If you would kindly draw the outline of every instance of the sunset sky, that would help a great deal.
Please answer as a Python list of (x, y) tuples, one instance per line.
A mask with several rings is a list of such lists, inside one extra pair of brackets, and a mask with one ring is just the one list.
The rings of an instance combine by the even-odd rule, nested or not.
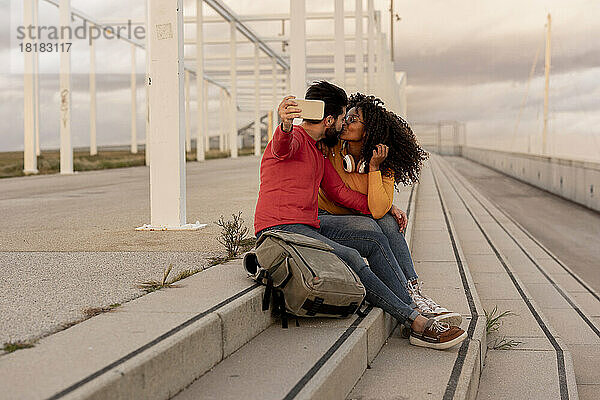
[[(600, 40), (600, 1), (586, 0), (517, 1), (467, 0), (395, 0), (395, 10), (402, 19), (395, 24), (395, 65), (397, 71), (406, 71), (409, 85), (407, 89), (409, 122), (434, 122), (440, 120), (466, 121), (469, 144), (506, 149), (525, 151), (530, 140), (534, 152), (539, 151), (543, 114), (545, 22), (548, 11), (552, 16), (552, 65), (550, 85), (550, 149), (554, 154), (600, 160)], [(126, 144), (129, 139), (129, 75), (130, 67), (129, 46), (117, 43), (98, 43), (98, 71), (105, 73), (98, 76), (98, 144)], [(15, 69), (15, 60), (22, 63), (22, 56), (16, 44), (16, 26), (22, 19), (21, 0), (0, 0), (0, 117), (4, 123), (0, 135), (0, 151), (18, 150), (23, 148), (23, 78)], [(41, 58), (41, 143), (42, 149), (58, 147), (58, 69), (58, 56), (45, 54)], [(73, 142), (75, 146), (88, 146), (88, 52), (86, 42), (73, 45)], [(144, 3), (140, 0), (72, 0), (72, 6), (102, 20), (143, 19)], [(226, 4), (238, 14), (281, 13), (289, 13), (289, 1), (226, 0)], [(137, 57), (139, 76), (139, 137), (143, 137), (143, 53), (139, 51)], [(525, 94), (529, 73), (537, 50), (540, 54), (519, 127), (513, 139), (518, 113)], [(40, 0), (41, 25), (56, 25), (58, 21), (57, 9)], [(261, 36), (276, 36), (282, 28), (280, 23), (250, 24)], [(332, 23), (307, 23), (307, 35), (315, 35), (333, 32)], [(333, 9), (333, 1), (306, 0), (307, 11), (329, 11)], [(383, 11), (383, 31), (389, 32), (389, 0), (375, 0), (376, 8)], [(215, 37), (225, 30), (214, 25), (205, 30), (206, 37)], [(186, 1), (186, 14), (193, 15), (195, 1)], [(353, 34), (354, 22), (347, 19), (346, 34)], [(345, 0), (345, 10), (354, 10), (355, 0)], [(228, 49), (211, 46), (207, 51), (227, 53)], [(251, 113), (241, 115), (240, 123), (254, 119)], [(240, 47), (240, 53), (251, 54)], [(273, 45), (280, 52), (281, 45)]]

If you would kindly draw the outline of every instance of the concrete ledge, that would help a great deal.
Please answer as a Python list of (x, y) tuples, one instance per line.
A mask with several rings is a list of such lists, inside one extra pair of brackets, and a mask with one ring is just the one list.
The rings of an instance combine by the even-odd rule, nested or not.
[[(355, 317), (344, 319), (302, 318), (298, 328), (292, 323), (287, 331), (276, 324), (263, 331), (235, 352), (228, 352), (230, 356), (179, 394), (176, 399), (236, 399), (242, 397), (249, 399), (279, 399), (284, 398), (317, 399), (344, 399), (366, 369), (369, 363), (375, 358), (397, 324), (396, 320), (378, 308), (373, 308), (364, 319)], [(398, 202), (410, 204), (409, 208), (413, 213), (417, 196), (410, 197), (408, 192), (402, 192)], [(407, 241), (411, 241), (413, 221), (411, 217), (406, 233)], [(258, 375), (254, 368), (258, 364), (262, 370), (270, 373)], [(248, 391), (249, 385), (261, 385), (261, 390)], [(255, 298), (255, 308), (260, 306), (260, 297), (252, 294)], [(232, 314), (229, 323), (235, 326), (236, 317)], [(235, 334), (236, 329), (232, 328), (230, 333)], [(291, 365), (287, 360), (294, 360)]]
[[(424, 168), (418, 194), (417, 214), (411, 217), (413, 223), (413, 255), (417, 272), (425, 282), (425, 293), (452, 309), (463, 314), (463, 323), (461, 327), (469, 332), (469, 339), (458, 346), (442, 351), (415, 347), (410, 345), (407, 340), (400, 338), (401, 325), (388, 340), (375, 359), (368, 358), (372, 368), (367, 370), (349, 395), (347, 399), (375, 400), (395, 400), (401, 398), (439, 398), (472, 399), (476, 396), (483, 359), (485, 355), (485, 316), (458, 241), (453, 248), (449, 231), (455, 236), (455, 229), (450, 218), (447, 225), (440, 199), (430, 168)], [(462, 261), (461, 265), (455, 257), (457, 253)], [(471, 302), (467, 296), (466, 292), (471, 293)], [(461, 266), (465, 274), (462, 278)]]
[[(464, 276), (471, 293), (475, 315), (471, 314), (471, 321), (469, 321), (470, 337), (461, 373), (458, 378), (453, 398), (473, 400), (477, 397), (478, 389), (487, 349), (486, 319), (483, 307), (470, 271), (461, 243), (458, 239), (457, 234), (457, 230), (453, 220), (453, 215), (448, 208), (448, 201), (439, 187), (439, 195), (447, 213), (449, 229), (454, 236), (455, 240), (455, 249), (462, 264)], [(472, 321), (476, 314), (477, 322)]]
[(367, 364), (371, 364), (397, 325), (397, 321), (390, 315), (378, 308), (372, 310), (359, 327), (367, 330)]
[(223, 358), (227, 357), (248, 342), (254, 337), (269, 327), (274, 321), (270, 311), (266, 312), (262, 311), (262, 300), (265, 288), (261, 287), (246, 294), (236, 301), (224, 306), (215, 313), (221, 318), (223, 337)]
[(167, 399), (174, 395), (255, 336), (272, 324), (270, 312), (262, 312), (260, 301), (264, 290), (246, 278), (240, 259), (205, 270), (180, 282), (178, 288), (161, 290), (139, 298), (111, 312), (100, 315), (44, 339), (34, 348), (19, 351), (0, 357), (0, 386), (4, 388), (7, 398), (46, 399), (50, 398), (105, 399)]
[[(9, 398), (30, 398), (125, 399), (137, 398), (152, 399), (167, 399), (177, 395), (183, 389), (241, 349), (252, 348), (253, 341), (267, 333), (281, 336), (282, 343), (289, 342), (293, 324), (288, 331), (274, 325), (270, 311), (264, 313), (261, 307), (264, 288), (256, 286), (246, 278), (240, 259), (208, 269), (180, 282), (178, 288), (158, 291), (125, 304), (116, 311), (98, 316), (45, 339), (35, 348), (14, 353), (0, 359), (0, 386), (10, 387)], [(396, 325), (395, 319), (374, 308), (358, 327), (348, 330), (355, 319), (304, 322), (305, 327), (322, 337), (335, 341), (346, 335), (345, 340), (298, 394), (302, 397), (344, 398), (377, 354)], [(407, 231), (407, 241), (412, 237), (412, 218)], [(410, 208), (414, 211), (416, 197), (412, 196)], [(39, 383), (36, 387), (26, 384), (33, 379)], [(409, 195), (406, 191), (401, 197), (407, 203)], [(65, 349), (70, 349), (68, 357), (64, 357)], [(24, 364), (32, 367), (24, 371)]]
[(92, 399), (96, 400), (113, 399), (168, 399), (174, 395), (191, 382), (218, 363), (222, 359), (221, 340), (221, 322), (216, 314), (211, 314), (165, 341), (143, 353), (138, 357), (130, 360), (70, 394), (66, 399)]
[[(469, 217), (480, 226), (478, 235), (474, 231), (465, 237), (474, 242), (479, 235), (481, 241), (487, 241), (487, 254), (496, 258), (489, 260), (502, 268), (491, 273), (478, 272), (479, 286), (488, 304), (511, 303), (511, 309), (519, 308), (518, 317), (520, 322), (504, 324), (498, 332), (498, 336), (536, 338), (534, 345), (526, 344), (529, 348), (523, 348), (494, 354), (491, 361), (493, 371), (508, 367), (513, 363), (541, 362), (542, 359), (547, 361), (539, 365), (536, 370), (521, 369), (522, 377), (503, 377), (490, 376), (484, 381), (482, 397), (491, 396), (507, 383), (501, 383), (504, 379), (513, 385), (528, 384), (527, 393), (537, 393), (536, 389), (545, 391), (537, 394), (546, 398), (568, 394), (568, 398), (578, 399), (573, 365), (571, 355), (564, 340), (546, 317), (542, 308), (531, 294), (528, 288), (519, 277), (519, 273), (524, 269), (522, 264), (513, 265), (515, 258), (506, 256), (519, 249), (516, 244), (505, 239), (500, 233), (499, 223), (506, 224), (508, 219), (498, 220), (491, 223), (484, 222), (481, 217), (491, 217), (478, 203), (474, 203), (470, 196), (475, 199), (482, 196), (475, 190), (470, 191), (470, 195), (465, 195), (465, 187), (455, 186), (456, 182), (464, 183), (453, 169), (445, 160), (435, 157), (439, 164), (439, 171), (443, 167), (445, 172), (438, 175), (443, 176), (445, 189), (451, 196), (463, 199), (454, 203), (452, 212), (470, 209)], [(508, 398), (517, 394), (508, 390), (501, 398)], [(538, 273), (538, 279), (543, 280), (542, 275)], [(558, 365), (557, 371), (556, 360), (562, 360)], [(563, 300), (553, 297), (553, 301)]]
[[(454, 399), (463, 399), (474, 400), (477, 396), (477, 392), (479, 388), (479, 383), (487, 350), (487, 344), (486, 321), (485, 314), (471, 274), (468, 263), (459, 240), (456, 240), (456, 250), (462, 263), (467, 284), (471, 290), (471, 294), (477, 315), (477, 321), (472, 331), (471, 338), (461, 373), (454, 394)], [(446, 198), (440, 193), (441, 198), (446, 210), (450, 214), (448, 217), (448, 223), (453, 234), (456, 235), (457, 231), (451, 214), (448, 209)]]
[(344, 399), (359, 379), (367, 367), (367, 329), (358, 327), (353, 333), (318, 372), (295, 398), (298, 399), (328, 399), (326, 400)]

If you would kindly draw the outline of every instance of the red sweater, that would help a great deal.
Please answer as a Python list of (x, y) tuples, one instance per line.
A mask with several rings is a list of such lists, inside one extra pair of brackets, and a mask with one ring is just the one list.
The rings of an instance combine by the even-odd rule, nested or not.
[(315, 146), (316, 141), (300, 126), (294, 126), (291, 133), (284, 133), (279, 125), (276, 130), (263, 155), (260, 170), (260, 186), (254, 221), (255, 233), (272, 226), (284, 224), (304, 224), (319, 228), (318, 211), (318, 192), (320, 186), (331, 200), (345, 207), (354, 209), (364, 214), (370, 214), (367, 196), (351, 190), (347, 188), (331, 164), (325, 160), (322, 154)]

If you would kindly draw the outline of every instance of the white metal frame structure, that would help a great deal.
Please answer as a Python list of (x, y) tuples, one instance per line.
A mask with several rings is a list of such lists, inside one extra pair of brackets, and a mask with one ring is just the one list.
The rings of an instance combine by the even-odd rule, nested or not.
[[(350, 91), (358, 90), (377, 95), (385, 101), (388, 108), (405, 116), (406, 106), (404, 91), (406, 84), (405, 75), (394, 71), (381, 28), (381, 14), (375, 10), (373, 0), (356, 0), (354, 10), (344, 10), (343, 0), (331, 0), (333, 12), (306, 12), (305, 0), (290, 0), (290, 14), (238, 16), (220, 0), (196, 0), (196, 15), (183, 15), (182, 1), (147, 0), (147, 21), (137, 21), (132, 24), (147, 25), (147, 45), (123, 38), (132, 45), (131, 96), (131, 152), (137, 151), (135, 47), (146, 49), (146, 162), (151, 167), (151, 227), (179, 229), (186, 226), (185, 209), (185, 150), (192, 148), (190, 125), (193, 113), (197, 121), (196, 144), (196, 160), (203, 161), (210, 142), (208, 118), (209, 93), (214, 98), (215, 90), (208, 91), (208, 83), (218, 87), (219, 112), (211, 113), (219, 122), (219, 128), (211, 133), (219, 137), (219, 150), (230, 150), (232, 159), (238, 156), (238, 114), (254, 121), (254, 155), (259, 156), (262, 150), (261, 117), (268, 113), (269, 129), (276, 123), (278, 101), (287, 93), (303, 97), (308, 82), (321, 79), (333, 81)], [(33, 117), (28, 105), (37, 94), (36, 85), (28, 83), (26, 74), (25, 133), (27, 168), (33, 160), (28, 149), (35, 148), (35, 125), (37, 110), (33, 107)], [(96, 152), (95, 79), (95, 49), (93, 45), (90, 49), (90, 152)], [(275, 37), (260, 37), (246, 24), (280, 20), (284, 28), (288, 22), (289, 31)], [(71, 22), (63, 16), (71, 14), (101, 28), (123, 24), (96, 21), (77, 10), (69, 10), (69, 0), (43, 0), (60, 8), (63, 23)], [(334, 26), (334, 35), (307, 35), (307, 20), (330, 20)], [(69, 130), (65, 129), (61, 139), (61, 172), (69, 173), (68, 165), (62, 170), (63, 157), (73, 165)], [(224, 23), (230, 34), (229, 38), (205, 37), (204, 24)], [(335, 51), (325, 54), (307, 53), (307, 42), (333, 42)], [(228, 55), (211, 54), (206, 48), (215, 45), (229, 46)], [(195, 36), (183, 38), (183, 24), (196, 24)], [(191, 104), (194, 100), (190, 93), (191, 76), (196, 76), (195, 109)], [(346, 19), (354, 19), (355, 31), (346, 33), (343, 26)], [(70, 127), (70, 95), (66, 107), (61, 116)], [(243, 54), (238, 51), (238, 45), (252, 44), (253, 54)], [(348, 62), (346, 51), (348, 42), (354, 44), (354, 60)], [(212, 8), (218, 16), (204, 16), (203, 4)], [(195, 56), (185, 55), (185, 46), (195, 46)], [(281, 55), (270, 46), (280, 46), (284, 49)], [(69, 66), (66, 60), (61, 66), (61, 73)], [(61, 85), (68, 87), (67, 79)], [(366, 12), (362, 11), (366, 1)]]
[[(61, 51), (60, 54), (60, 113), (60, 174), (73, 174), (73, 154), (71, 136), (71, 111), (72, 107), (71, 102), (72, 98), (71, 87), (71, 53), (66, 51)], [(64, 27), (71, 27), (71, 11), (70, 0), (60, 0), (60, 20), (61, 32)], [(64, 37), (59, 42), (62, 46), (66, 46), (68, 38)]]
[(150, 166), (150, 190), (151, 224), (136, 229), (139, 230), (197, 230), (207, 225), (198, 223), (186, 224), (186, 204), (185, 103), (183, 30), (183, 0), (149, 0), (148, 15), (148, 51), (150, 60), (148, 73), (150, 129), (149, 136), (150, 147), (154, 149)]
[(205, 149), (205, 143), (208, 143), (209, 137), (206, 133), (206, 128), (208, 125), (206, 119), (207, 115), (204, 111), (205, 109), (204, 105), (209, 101), (205, 96), (204, 71), (203, 30), (203, 0), (196, 0), (196, 72), (197, 114), (198, 121), (196, 139), (196, 161), (205, 161), (205, 151), (209, 148), (208, 144)]
[(290, 71), (290, 75), (291, 94), (299, 98), (303, 98), (306, 90), (306, 33), (305, 18), (306, 20), (305, 0), (298, 1), (290, 0), (290, 62), (291, 66)]
[[(34, 52), (24, 52), (24, 61), (24, 174), (34, 174), (38, 173), (36, 151), (36, 115), (35, 98), (36, 94), (34, 78), (35, 74), (35, 65)], [(25, 0), (24, 5), (24, 27), (34, 23), (34, 0)], [(34, 43), (31, 37), (26, 37), (24, 44)]]

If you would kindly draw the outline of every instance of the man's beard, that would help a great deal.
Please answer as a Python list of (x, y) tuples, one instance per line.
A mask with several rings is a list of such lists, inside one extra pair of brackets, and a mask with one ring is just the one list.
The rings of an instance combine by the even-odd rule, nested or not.
[(342, 132), (341, 130), (337, 131), (335, 126), (326, 129), (323, 139), (321, 139), (322, 143), (323, 143), (330, 148), (332, 148), (338, 143), (339, 137)]

